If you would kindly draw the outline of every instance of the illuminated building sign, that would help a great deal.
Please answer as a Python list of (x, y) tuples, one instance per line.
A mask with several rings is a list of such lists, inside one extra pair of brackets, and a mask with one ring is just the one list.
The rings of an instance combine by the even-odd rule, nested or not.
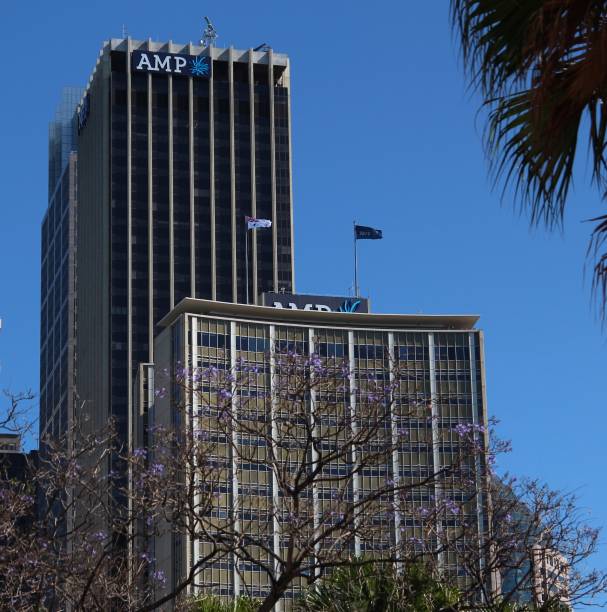
[(264, 306), (271, 306), (277, 308), (281, 308), (307, 311), (311, 310), (327, 312), (334, 312), (355, 313), (353, 312), (365, 313), (369, 313), (369, 304), (367, 299), (363, 298), (309, 295), (268, 292), (262, 295), (262, 302)]
[(211, 77), (212, 67), (212, 62), (210, 57), (206, 56), (196, 56), (158, 52), (144, 51), (133, 51), (131, 57), (131, 67), (134, 72), (148, 72), (207, 78)]

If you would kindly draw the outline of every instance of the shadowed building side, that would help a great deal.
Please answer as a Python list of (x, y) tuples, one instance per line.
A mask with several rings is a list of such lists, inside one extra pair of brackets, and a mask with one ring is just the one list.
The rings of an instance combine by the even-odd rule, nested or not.
[[(104, 44), (79, 109), (79, 208), (77, 301), (78, 305), (77, 391), (95, 427), (101, 427), (114, 417), (122, 440), (128, 444), (133, 431), (133, 384), (139, 363), (153, 361), (156, 323), (186, 296), (244, 303), (247, 293), (254, 302), (263, 291), (293, 291), (293, 265), (288, 57), (269, 51), (244, 51), (115, 38)], [(273, 220), (271, 229), (252, 232), (248, 241), (249, 279), (245, 272), (245, 215)]]

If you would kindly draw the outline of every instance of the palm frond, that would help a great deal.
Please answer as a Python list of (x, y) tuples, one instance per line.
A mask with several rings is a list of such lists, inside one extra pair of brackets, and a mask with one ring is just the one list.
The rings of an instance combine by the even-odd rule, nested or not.
[(523, 52), (527, 35), (528, 24), (541, 5), (543, 0), (451, 0), (451, 18), (454, 26), (459, 34), (464, 63), (473, 86), (481, 89), (483, 93), (492, 97), (503, 92), (511, 87), (511, 82), (515, 83), (524, 78), (529, 66)]
[(593, 258), (593, 291), (599, 298), (601, 305), (601, 317), (603, 320), (607, 319), (607, 252), (600, 252), (607, 244), (607, 214), (590, 220), (597, 223), (592, 234), (591, 242), (589, 248), (589, 256)]
[[(526, 90), (502, 97), (496, 105), (489, 103), (490, 109), (486, 137), (486, 149), (495, 181), (502, 184), (504, 191), (509, 185), (514, 187), (516, 199), (521, 207), (529, 209), (532, 224), (543, 223), (550, 227), (559, 224), (563, 217), (567, 198), (573, 177), (573, 172), (581, 114), (579, 109), (575, 112), (568, 106), (569, 114), (560, 113), (557, 94), (547, 103), (554, 108), (536, 118), (534, 91)], [(558, 130), (551, 127), (552, 114), (561, 114)]]
[[(586, 128), (593, 171), (593, 179), (604, 199), (607, 192), (607, 4), (602, 0), (451, 0), (451, 20), (459, 38), (464, 63), (471, 85), (482, 94), (487, 115), (485, 138), (486, 152), (496, 185), (501, 183), (503, 196), (513, 187), (515, 204), (529, 212), (532, 224), (544, 224), (551, 228), (562, 222), (573, 177), (578, 140)], [(596, 260), (593, 287), (600, 297), (602, 316), (607, 318), (606, 257), (599, 252), (606, 246), (604, 216), (592, 235), (589, 251)]]

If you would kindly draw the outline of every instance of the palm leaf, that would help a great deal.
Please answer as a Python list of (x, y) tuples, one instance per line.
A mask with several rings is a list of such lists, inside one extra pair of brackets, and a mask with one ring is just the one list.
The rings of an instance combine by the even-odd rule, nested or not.
[[(495, 185), (502, 185), (502, 197), (513, 187), (515, 204), (522, 210), (528, 210), (532, 224), (544, 224), (550, 228), (561, 224), (572, 184), (578, 141), (586, 129), (593, 171), (593, 179), (604, 199), (607, 192), (607, 159), (605, 154), (607, 126), (607, 4), (602, 0), (451, 0), (451, 20), (460, 40), (463, 60), (471, 85), (483, 95), (487, 119), (485, 134), (485, 147)], [(607, 273), (606, 269), (607, 219), (601, 216), (591, 238), (588, 254), (594, 258), (593, 288), (600, 299), (602, 318), (607, 317)]]
[(597, 223), (593, 231), (591, 243), (589, 247), (589, 255), (594, 259), (593, 270), (593, 292), (598, 295), (601, 305), (601, 315), (603, 320), (607, 319), (607, 252), (600, 252), (607, 244), (607, 214), (590, 220)]

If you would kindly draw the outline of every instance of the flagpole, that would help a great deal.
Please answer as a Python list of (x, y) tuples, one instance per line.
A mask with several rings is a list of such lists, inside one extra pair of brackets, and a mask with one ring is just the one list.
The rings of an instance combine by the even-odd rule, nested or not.
[(248, 233), (249, 231), (247, 222), (245, 218), (245, 255), (246, 277), (245, 283), (246, 287), (246, 303), (249, 304), (249, 264), (248, 241)]
[(358, 280), (358, 265), (357, 250), (356, 227), (356, 220), (354, 220), (353, 223), (354, 248), (354, 289), (355, 297), (357, 298), (359, 297)]

